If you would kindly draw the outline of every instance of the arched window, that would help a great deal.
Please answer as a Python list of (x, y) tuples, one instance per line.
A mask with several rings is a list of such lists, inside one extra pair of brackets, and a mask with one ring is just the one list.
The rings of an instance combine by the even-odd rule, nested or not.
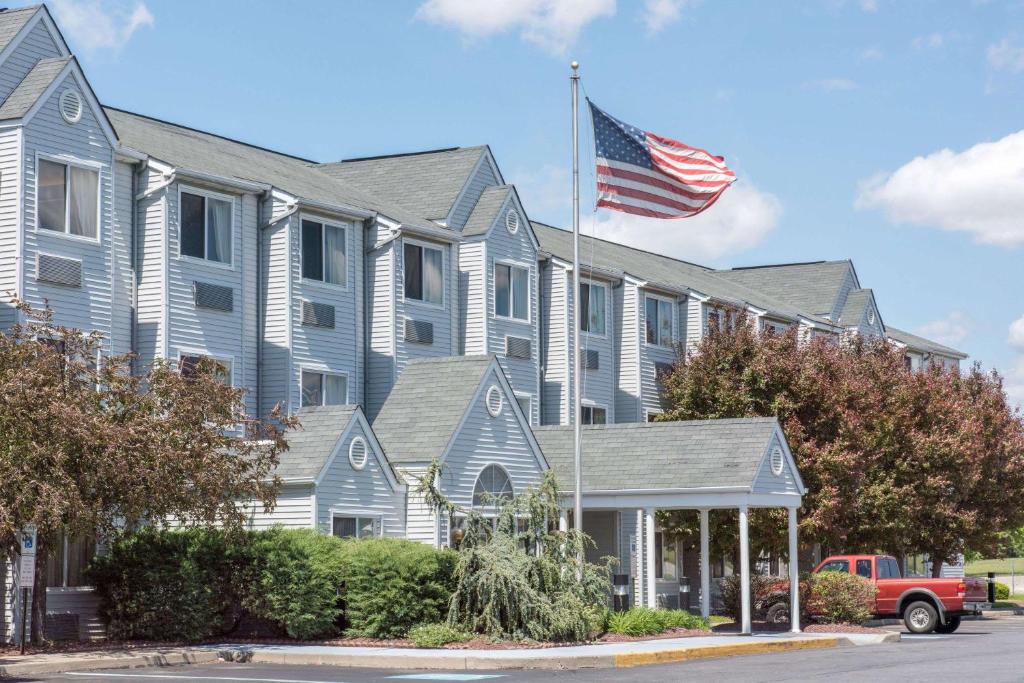
[(514, 494), (511, 482), (506, 472), (500, 467), (496, 465), (488, 465), (479, 475), (474, 488), (473, 501), (473, 506), (494, 506), (498, 500), (510, 500)]

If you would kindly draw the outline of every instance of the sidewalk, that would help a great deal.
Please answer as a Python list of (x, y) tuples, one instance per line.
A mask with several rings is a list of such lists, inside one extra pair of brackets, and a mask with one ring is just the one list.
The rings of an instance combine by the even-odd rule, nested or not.
[(804, 634), (774, 633), (749, 636), (723, 635), (618, 643), (512, 650), (479, 650), (390, 648), (296, 645), (244, 645), (228, 644), (182, 648), (161, 648), (130, 650), (104, 650), (75, 653), (0, 657), (0, 679), (87, 670), (168, 666), (184, 664), (205, 664), (221, 660), (269, 664), (311, 665), (389, 669), (472, 670), (614, 668), (732, 656), (848, 646), (873, 645), (900, 641), (899, 633), (884, 632), (877, 634), (850, 633), (840, 634)]

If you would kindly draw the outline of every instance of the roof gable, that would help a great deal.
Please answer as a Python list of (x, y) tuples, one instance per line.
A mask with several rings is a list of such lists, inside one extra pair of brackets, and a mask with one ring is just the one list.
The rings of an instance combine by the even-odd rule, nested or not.
[(281, 455), (280, 462), (274, 473), (286, 481), (316, 481), (334, 455), (337, 446), (344, 436), (351, 428), (354, 416), (361, 411), (357, 405), (341, 405), (303, 408), (296, 413), (300, 426), (286, 436), (289, 448)]
[(809, 314), (827, 316), (832, 315), (838, 304), (848, 278), (852, 276), (856, 287), (856, 277), (849, 260), (840, 260), (743, 268), (715, 271), (720, 277), (745, 286), (759, 290), (772, 297), (785, 301)]
[(71, 56), (70, 51), (63, 37), (45, 5), (34, 5), (26, 7), (0, 10), (0, 64), (2, 64), (21, 42), (41, 22), (46, 26), (47, 30), (62, 56)]
[(357, 409), (352, 414), (344, 430), (338, 438), (319, 472), (314, 478), (314, 482), (318, 485), (322, 482), (337, 460), (339, 456), (346, 460), (349, 456), (348, 452), (344, 447), (346, 443), (351, 443), (349, 437), (355, 434), (364, 438), (369, 451), (367, 456), (374, 459), (379, 469), (384, 475), (392, 492), (396, 492), (400, 485), (389, 462), (384, 454), (381, 446), (361, 409)]
[(519, 218), (519, 229), (525, 231), (535, 249), (539, 249), (540, 245), (535, 231), (525, 212), (514, 185), (499, 185), (489, 187), (485, 189), (473, 210), (463, 229), (462, 234), (467, 237), (485, 237), (500, 224), (504, 229), (506, 213), (511, 209), (515, 210)]

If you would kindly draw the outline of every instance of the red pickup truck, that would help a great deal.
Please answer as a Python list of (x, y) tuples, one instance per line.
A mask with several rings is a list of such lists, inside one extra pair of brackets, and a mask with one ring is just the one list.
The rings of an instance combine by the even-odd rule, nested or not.
[(891, 556), (879, 555), (839, 555), (826, 558), (812, 572), (834, 571), (853, 573), (872, 581), (878, 588), (874, 613), (880, 618), (901, 618), (911, 633), (926, 633), (930, 632), (951, 633), (959, 627), (962, 615), (979, 614), (987, 606), (987, 584), (985, 579), (969, 577), (963, 578), (946, 578), (902, 577), (897, 560)]

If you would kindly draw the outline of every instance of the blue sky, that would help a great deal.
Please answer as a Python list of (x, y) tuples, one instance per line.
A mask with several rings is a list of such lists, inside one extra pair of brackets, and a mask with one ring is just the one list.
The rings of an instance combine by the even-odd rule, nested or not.
[[(518, 185), (530, 218), (565, 225), (569, 218), (569, 59), (579, 59), (586, 94), (619, 119), (725, 156), (741, 178), (711, 210), (696, 219), (657, 222), (586, 210), (585, 230), (715, 266), (852, 258), (863, 285), (874, 289), (885, 322), (953, 345), (1005, 373), (1012, 396), (1024, 402), (1024, 51), (1024, 1), (806, 0), (802, 2), (726, 2), (683, 0), (576, 0), (355, 2), (56, 0), (52, 8), (102, 102), (319, 160), (489, 143), (506, 178)], [(584, 145), (583, 205), (593, 202), (592, 150)]]

